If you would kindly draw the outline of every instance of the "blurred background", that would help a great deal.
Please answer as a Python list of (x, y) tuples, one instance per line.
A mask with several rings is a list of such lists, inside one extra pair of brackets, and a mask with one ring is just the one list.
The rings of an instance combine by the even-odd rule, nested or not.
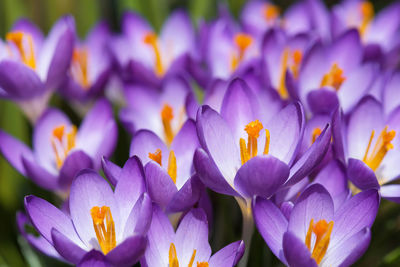
[[(209, 20), (216, 16), (219, 4), (223, 4), (229, 7), (232, 13), (237, 17), (245, 0), (195, 0), (189, 1), (179, 0), (32, 0), (0, 0), (0, 35), (3, 39), (5, 34), (19, 17), (26, 17), (30, 19), (47, 33), (55, 21), (64, 14), (71, 14), (75, 17), (78, 34), (82, 39), (98, 20), (106, 20), (115, 32), (119, 32), (119, 22), (124, 10), (134, 10), (143, 15), (158, 31), (172, 9), (181, 8), (188, 10), (195, 24), (201, 17)], [(39, 188), (16, 172), (0, 155), (0, 266), (64, 266), (64, 264), (35, 252), (19, 235), (16, 227), (15, 218), (16, 211), (23, 211), (23, 199), (25, 195), (33, 194), (43, 198), (57, 205), (61, 202), (56, 196)], [(386, 201), (382, 201), (377, 220), (372, 229), (372, 240), (368, 251), (356, 266), (400, 266), (400, 206)], [(240, 239), (241, 231), (241, 217), (239, 208), (233, 198), (220, 195), (210, 192), (214, 208), (214, 221), (212, 226), (211, 243), (214, 251), (233, 241)], [(30, 145), (32, 129), (15, 104), (0, 99), (0, 128)], [(273, 256), (259, 234), (255, 233), (252, 244), (249, 266), (283, 266), (280, 262)], [(119, 139), (116, 151), (112, 159), (121, 166), (128, 158), (129, 152), (130, 136), (120, 127)], [(68, 113), (71, 118), (75, 123), (79, 124), (79, 118), (62, 99), (55, 96), (50, 104), (59, 107)], [(393, 1), (382, 0), (373, 2), (376, 10), (379, 10)], [(283, 10), (295, 1), (275, 1)], [(337, 1), (325, 1), (328, 6), (334, 5)]]

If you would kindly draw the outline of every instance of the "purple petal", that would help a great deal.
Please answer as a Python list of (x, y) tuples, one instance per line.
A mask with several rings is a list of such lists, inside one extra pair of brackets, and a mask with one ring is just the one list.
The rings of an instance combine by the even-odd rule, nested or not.
[(92, 159), (84, 152), (79, 150), (73, 152), (68, 155), (63, 164), (60, 170), (60, 173), (58, 182), (60, 187), (63, 188), (69, 188), (73, 180), (79, 171), (80, 171), (87, 168), (93, 168), (93, 163)]
[(51, 233), (51, 235), (54, 245), (55, 248), (60, 255), (67, 260), (72, 263), (75, 264), (79, 263), (83, 257), (86, 253), (86, 251), (73, 242), (70, 238), (59, 231), (55, 228), (52, 228)]
[(187, 213), (182, 220), (176, 232), (175, 243), (177, 254), (179, 257), (179, 261), (185, 267), (189, 262), (193, 253), (194, 249), (196, 250), (195, 261), (193, 262), (207, 262), (211, 255), (211, 248), (208, 241), (208, 224), (206, 215), (204, 211), (200, 209), (194, 209)]
[(270, 134), (270, 140), (269, 153), (289, 165), (292, 163), (295, 157), (295, 153), (299, 147), (300, 141), (302, 137), (304, 129), (304, 114), (303, 109), (300, 103), (295, 103), (287, 106), (283, 109), (266, 124), (265, 128), (269, 130)]
[(212, 256), (208, 262), (210, 266), (222, 266), (231, 267), (236, 266), (236, 265), (242, 257), (244, 253), (245, 249), (245, 246), (243, 241), (237, 241), (235, 242), (230, 244), (226, 246), (217, 252)]
[(385, 185), (380, 188), (380, 192), (382, 197), (388, 200), (393, 201), (397, 203), (400, 203), (400, 185), (394, 184), (390, 184), (392, 185)]
[(83, 150), (94, 159), (94, 165), (95, 169), (99, 168), (101, 163), (100, 161), (102, 156), (110, 156), (115, 147), (118, 136), (117, 126), (113, 118), (112, 108), (109, 102), (103, 99), (98, 101), (88, 114), (86, 116), (79, 129), (77, 136), (77, 146)]
[(238, 194), (235, 190), (222, 175), (220, 171), (214, 162), (209, 156), (203, 149), (197, 149), (194, 156), (194, 165), (196, 170), (201, 180), (206, 186), (219, 193), (224, 194), (236, 196)]
[(59, 189), (58, 177), (50, 173), (45, 169), (39, 165), (38, 164), (37, 162), (26, 159), (23, 157), (22, 159), (23, 165), (27, 175), (33, 182), (42, 187), (46, 189), (51, 190)]
[(90, 212), (91, 209), (96, 206), (100, 207), (107, 206), (110, 208), (115, 225), (116, 231), (119, 231), (120, 227), (120, 212), (112, 190), (107, 182), (102, 177), (92, 170), (85, 170), (80, 172), (74, 180), (71, 186), (69, 203), (71, 215), (75, 228), (83, 242), (89, 247), (93, 247), (93, 239), (97, 241), (96, 235), (93, 226), (93, 221)]
[(343, 163), (345, 162), (344, 139), (344, 135), (342, 129), (342, 113), (340, 108), (338, 108), (332, 115), (332, 137), (333, 151), (337, 159)]
[(174, 195), (176, 194), (177, 190), (176, 186), (172, 179), (169, 175), (158, 163), (152, 162), (148, 162), (145, 167), (146, 180), (148, 192), (153, 201), (160, 205), (162, 208), (166, 207), (171, 200)]
[(363, 51), (361, 42), (358, 30), (354, 29), (350, 29), (337, 38), (333, 44), (329, 54), (333, 57), (333, 61), (337, 63), (343, 70), (345, 74), (348, 73), (355, 68), (358, 67), (362, 59), (362, 55)]
[(376, 176), (373, 170), (362, 161), (357, 159), (351, 158), (348, 161), (347, 175), (349, 180), (356, 186), (360, 189), (363, 190), (370, 189), (372, 188), (379, 189), (380, 185), (379, 184)]
[(388, 114), (400, 105), (400, 100), (397, 96), (400, 82), (400, 73), (395, 73), (387, 82), (384, 88), (383, 95), (383, 101), (386, 115), (387, 114)]
[(95, 250), (91, 250), (90, 252), (86, 253), (77, 266), (80, 267), (89, 267), (93, 266), (104, 267), (111, 267), (110, 263), (107, 260), (103, 253), (99, 251)]
[(314, 114), (329, 114), (336, 109), (339, 105), (339, 101), (337, 95), (337, 94), (334, 90), (326, 88), (320, 88), (322, 89), (317, 89), (310, 92), (307, 96), (307, 102), (311, 110)]
[(140, 258), (144, 253), (146, 248), (147, 242), (147, 237), (140, 235), (136, 235), (126, 239), (112, 250), (106, 255), (106, 259), (114, 266), (131, 266), (138, 262)]
[(1, 153), (13, 167), (23, 175), (26, 176), (26, 172), (22, 160), (22, 156), (28, 159), (33, 159), (33, 154), (31, 149), (22, 142), (16, 139), (10, 135), (0, 130), (0, 151)]
[(172, 198), (168, 205), (166, 209), (167, 212), (170, 213), (178, 212), (187, 210), (194, 206), (199, 200), (200, 196), (204, 189), (204, 187), (197, 175), (196, 175), (187, 180), (186, 182)]
[(310, 252), (303, 241), (299, 239), (296, 235), (290, 232), (286, 232), (283, 236), (283, 248), (284, 254), (289, 266), (294, 267), (307, 267), (318, 266), (314, 259), (310, 257), (312, 256)]
[(33, 196), (26, 196), (25, 199), (25, 209), (31, 221), (35, 228), (49, 243), (54, 244), (51, 236), (51, 232), (53, 228), (64, 234), (74, 241), (74, 243), (79, 244), (79, 246), (83, 246), (83, 244), (80, 240), (75, 230), (71, 220), (68, 216), (51, 204), (44, 200)]
[(306, 235), (308, 230), (311, 219), (313, 219), (315, 223), (323, 219), (327, 221), (331, 221), (333, 219), (334, 207), (333, 201), (327, 190), (319, 184), (314, 184), (316, 185), (312, 185), (305, 190), (297, 200), (291, 214), (289, 222), (288, 231), (290, 231), (294, 234), (301, 240), (305, 240)]
[(19, 62), (7, 60), (2, 60), (0, 63), (0, 87), (7, 92), (10, 97), (14, 99), (21, 99), (21, 100), (41, 95), (46, 91), (44, 85), (36, 73), (29, 67)]
[(276, 205), (269, 200), (259, 197), (258, 197), (253, 200), (253, 212), (255, 224), (258, 230), (273, 253), (281, 260), (285, 263), (285, 259), (283, 254), (282, 239), (284, 234), (287, 230), (288, 224), (287, 220), (283, 214)]
[(235, 140), (228, 125), (218, 113), (207, 106), (202, 106), (198, 111), (196, 124), (200, 142), (202, 146), (209, 154), (223, 176), (228, 182), (229, 184), (233, 184), (233, 181), (236, 174), (236, 171), (240, 165), (240, 156), (238, 148), (239, 140)]
[(153, 211), (152, 201), (146, 192), (138, 200), (130, 212), (124, 227), (123, 238), (126, 238), (135, 234), (145, 235), (147, 232), (151, 224), (152, 215)]
[(286, 184), (288, 185), (292, 185), (296, 183), (306, 176), (310, 174), (315, 167), (321, 162), (329, 147), (331, 136), (330, 126), (328, 124), (324, 130), (316, 140), (311, 146), (291, 168), (289, 178)]
[(108, 160), (107, 158), (103, 157), (102, 158), (102, 168), (105, 174), (105, 175), (112, 185), (115, 187), (121, 174), (122, 168)]
[(243, 196), (247, 198), (251, 198), (256, 195), (262, 196), (267, 198), (276, 193), (277, 189), (287, 180), (289, 173), (289, 167), (284, 163), (278, 159), (269, 155), (264, 156), (258, 156), (251, 159), (239, 168), (234, 181), (235, 187), (241, 194)]

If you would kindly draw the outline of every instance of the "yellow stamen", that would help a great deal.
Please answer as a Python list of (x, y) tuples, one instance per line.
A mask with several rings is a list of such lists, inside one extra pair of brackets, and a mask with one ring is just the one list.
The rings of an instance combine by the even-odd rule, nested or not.
[(359, 27), (359, 31), (361, 36), (364, 36), (370, 24), (373, 19), (374, 15), (374, 8), (371, 2), (367, 1), (364, 1), (359, 4), (361, 6), (359, 6), (362, 19), (361, 23)]
[(150, 159), (156, 162), (161, 166), (162, 166), (162, 153), (161, 149), (157, 149), (155, 153), (150, 153), (150, 151), (148, 155)]
[(61, 167), (69, 152), (74, 148), (76, 144), (75, 143), (76, 138), (77, 130), (76, 126), (72, 126), (70, 131), (66, 133), (65, 130), (65, 125), (61, 125), (56, 127), (55, 127), (52, 132), (51, 141), (51, 145), (53, 149), (56, 160), (56, 162), (57, 168), (61, 168)]
[(90, 85), (88, 77), (88, 52), (87, 48), (75, 48), (73, 54), (72, 62), (71, 67), (71, 71), (74, 76), (82, 87), (86, 90)]
[(158, 45), (157, 38), (156, 34), (155, 34), (151, 32), (149, 33), (147, 33), (144, 38), (144, 43), (145, 43), (150, 46), (151, 46), (154, 52), (155, 60), (155, 68), (154, 70), (157, 75), (160, 76), (164, 75), (164, 69), (162, 63), (161, 57), (161, 53)]
[(293, 74), (294, 78), (296, 78), (297, 79), (299, 75), (300, 63), (301, 65), (302, 58), (303, 56), (301, 51), (299, 50), (295, 50), (292, 55), (293, 61), (293, 63), (290, 68)]
[(193, 265), (196, 254), (196, 249), (194, 249), (194, 250), (189, 263), (188, 266), (188, 267), (192, 267), (192, 265)]
[(312, 134), (312, 145), (320, 135), (322, 132), (321, 128), (317, 127), (313, 129)]
[(164, 131), (166, 142), (169, 146), (172, 142), (174, 137), (174, 134), (172, 128), (171, 122), (174, 117), (173, 115), (173, 111), (172, 107), (167, 104), (164, 104), (163, 108), (161, 111), (161, 116), (162, 122), (164, 129)]
[(266, 139), (265, 143), (264, 150), (263, 154), (266, 155), (269, 153), (270, 137), (270, 133), (268, 129), (265, 129), (266, 133)]
[[(36, 68), (36, 64), (34, 52), (34, 46), (33, 41), (31, 35), (18, 31), (13, 32), (7, 33), (6, 38), (9, 41), (14, 43), (17, 47), (21, 56), (22, 61), (28, 66), (34, 69)], [(24, 39), (26, 41), (28, 45), (28, 49), (27, 50), (24, 43)]]
[(208, 262), (197, 262), (197, 267), (209, 267), (209, 266)]
[(238, 49), (238, 56), (234, 55), (232, 58), (231, 63), (231, 70), (234, 71), (243, 60), (245, 55), (245, 53), (249, 46), (253, 43), (253, 39), (250, 35), (243, 33), (237, 33), (234, 38), (234, 42)]
[(174, 243), (172, 243), (170, 244), (169, 255), (169, 267), (179, 267), (179, 264), (176, 252), (176, 249)]
[(177, 174), (177, 169), (176, 158), (173, 150), (171, 150), (169, 155), (168, 162), (168, 171), (167, 171), (174, 183), (176, 184)]
[(275, 20), (279, 17), (280, 13), (280, 8), (277, 6), (272, 4), (266, 3), (265, 3), (262, 10), (265, 18), (267, 22), (270, 22)]
[(316, 240), (311, 255), (312, 259), (313, 258), (319, 265), (325, 255), (328, 248), (332, 231), (334, 224), (333, 220), (329, 222), (323, 219), (314, 224), (314, 220), (312, 218), (306, 235), (305, 242), (307, 248), (311, 251), (311, 237), (313, 232), (316, 237)]
[(371, 153), (370, 151), (371, 145), (375, 134), (375, 130), (372, 131), (366, 151), (364, 155), (363, 160), (372, 170), (376, 171), (389, 150), (393, 149), (393, 144), (391, 143), (397, 133), (394, 130), (388, 131), (388, 126), (386, 126), (381, 132), (376, 141), (373, 149)]
[(331, 68), (329, 72), (324, 75), (321, 81), (320, 86), (321, 87), (330, 86), (334, 88), (337, 92), (340, 88), (340, 87), (342, 84), (346, 79), (343, 75), (343, 70), (336, 64), (338, 63), (334, 63)]
[(116, 245), (116, 240), (115, 225), (112, 216), (110, 208), (106, 206), (99, 207), (95, 205), (90, 211), (93, 222), (93, 226), (95, 231), (98, 242), (103, 253), (106, 254), (110, 252)]
[(281, 61), (280, 77), (278, 89), (278, 93), (279, 93), (282, 99), (288, 99), (289, 96), (288, 93), (286, 86), (286, 71), (288, 66), (288, 62), (290, 50), (287, 48), (285, 48), (282, 54)]
[[(241, 160), (242, 164), (246, 163), (248, 160), (258, 155), (258, 145), (257, 140), (259, 136), (259, 132), (263, 129), (263, 125), (258, 120), (254, 120), (256, 121), (251, 122), (245, 126), (245, 131), (246, 131), (248, 135), (248, 139), (247, 146), (246, 145), (246, 141), (242, 138), (241, 137), (239, 141), (240, 151)], [(269, 140), (269, 132), (270, 131), (266, 130), (266, 147), (264, 148), (264, 152), (265, 152), (267, 148), (267, 152), (268, 154)]]

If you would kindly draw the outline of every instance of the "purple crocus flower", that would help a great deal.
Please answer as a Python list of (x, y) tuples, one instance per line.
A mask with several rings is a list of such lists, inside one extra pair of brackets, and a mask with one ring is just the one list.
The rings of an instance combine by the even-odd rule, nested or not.
[(376, 74), (376, 66), (373, 64), (362, 64), (363, 48), (358, 31), (353, 29), (347, 31), (340, 36), (332, 44), (324, 45), (318, 42), (312, 47), (304, 58), (299, 76), (298, 84), (299, 96), (303, 103), (308, 103), (307, 107), (314, 113), (324, 113), (329, 114), (336, 109), (339, 104), (342, 108), (346, 115), (369, 90)]
[(109, 156), (115, 147), (117, 136), (117, 126), (113, 118), (111, 105), (105, 100), (99, 100), (85, 118), (82, 123), (79, 129), (73, 125), (66, 115), (57, 109), (48, 109), (39, 119), (34, 129), (32, 143), (33, 141), (33, 150), (20, 141), (4, 132), (0, 132), (0, 151), (9, 162), (15, 168), (23, 175), (32, 179), (35, 183), (44, 188), (51, 190), (59, 190), (63, 191), (68, 190), (72, 180), (78, 171), (85, 168), (90, 168), (99, 169), (102, 155)]
[(87, 101), (101, 94), (107, 84), (111, 71), (111, 60), (108, 51), (107, 45), (109, 41), (111, 34), (109, 27), (105, 22), (100, 22), (90, 32), (85, 41), (81, 42), (77, 41), (75, 45), (67, 80), (61, 85), (60, 92), (70, 100)]
[[(396, 135), (400, 130), (400, 109), (396, 108), (389, 115), (384, 115), (382, 104), (370, 96), (366, 96), (359, 103), (349, 117), (348, 124), (340, 131), (340, 122), (337, 118), (338, 123), (335, 123), (335, 132), (334, 136), (335, 148), (338, 151), (343, 151), (343, 153), (338, 153), (340, 159), (348, 164), (347, 173), (350, 180), (358, 189), (365, 190), (371, 188), (380, 189), (381, 196), (396, 202), (400, 202), (400, 186), (395, 184), (389, 184), (399, 178), (400, 174), (400, 167), (398, 163), (400, 159), (400, 154), (397, 149), (400, 145), (400, 138)], [(343, 137), (339, 134), (343, 130)]]
[(258, 197), (253, 200), (253, 211), (257, 228), (271, 250), (285, 265), (298, 267), (307, 266), (350, 266), (367, 250), (371, 236), (370, 229), (376, 216), (379, 205), (379, 195), (377, 191), (372, 189), (360, 193), (347, 200), (336, 210), (332, 198), (326, 189), (318, 184), (314, 184), (305, 190), (297, 200), (288, 219), (270, 200)]
[(226, 267), (235, 266), (242, 256), (244, 251), (244, 245), (243, 241), (238, 241), (230, 244), (220, 250), (211, 257), (211, 248), (208, 241), (208, 224), (206, 215), (202, 209), (194, 209), (185, 215), (175, 232), (166, 215), (156, 206), (153, 207), (153, 219), (148, 234), (148, 245), (144, 257), (141, 261), (142, 266), (150, 267), (173, 266), (195, 266), (204, 267), (209, 266), (211, 267), (222, 266)]
[(167, 145), (170, 145), (174, 138), (188, 117), (186, 109), (186, 99), (191, 95), (193, 95), (192, 90), (188, 82), (183, 77), (178, 76), (174, 77), (170, 77), (164, 80), (160, 90), (150, 87), (136, 85), (126, 86), (125, 91), (127, 106), (121, 110), (119, 116), (121, 121), (125, 127), (132, 135), (137, 131), (141, 129), (147, 129), (152, 131), (162, 138)]
[(17, 101), (29, 119), (34, 123), (47, 106), (47, 102), (51, 94), (50, 92), (58, 87), (64, 79), (71, 60), (74, 40), (74, 21), (72, 17), (67, 16), (60, 19), (53, 27), (46, 40), (39, 29), (28, 21), (24, 19), (17, 21), (13, 28), (6, 36), (7, 43), (0, 45), (6, 50), (3, 50), (0, 62), (0, 96)]
[[(130, 266), (139, 260), (145, 250), (147, 243), (146, 234), (151, 222), (152, 212), (151, 200), (144, 191), (144, 186), (140, 162), (132, 157), (130, 166), (124, 169), (125, 173), (121, 176), (118, 184), (113, 192), (110, 186), (102, 177), (92, 170), (84, 170), (80, 172), (72, 183), (69, 200), (70, 215), (65, 213), (43, 199), (33, 196), (25, 196), (25, 209), (33, 225), (42, 237), (41, 243), (35, 243), (40, 251), (54, 251), (47, 248), (52, 246), (63, 259), (77, 265), (90, 251), (95, 250), (105, 256), (101, 260), (113, 266)], [(46, 242), (46, 248), (40, 248)]]
[(124, 14), (122, 24), (122, 29), (124, 36), (116, 39), (112, 44), (113, 54), (120, 65), (127, 75), (126, 79), (149, 85), (158, 86), (164, 77), (177, 72), (184, 70), (184, 60), (185, 56), (194, 54), (195, 34), (189, 17), (184, 11), (180, 10), (172, 13), (163, 26), (159, 35), (157, 35), (148, 23), (138, 15), (133, 13), (128, 12)]

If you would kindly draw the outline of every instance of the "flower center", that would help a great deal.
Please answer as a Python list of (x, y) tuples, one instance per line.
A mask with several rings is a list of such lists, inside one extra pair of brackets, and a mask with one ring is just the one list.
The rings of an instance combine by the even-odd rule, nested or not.
[(53, 149), (55, 155), (57, 168), (60, 169), (69, 152), (75, 147), (75, 142), (76, 138), (77, 130), (76, 126), (72, 126), (70, 131), (66, 133), (65, 127), (66, 129), (65, 125), (61, 125), (54, 128), (52, 133), (51, 140), (51, 145)]
[(231, 67), (232, 71), (236, 70), (236, 69), (243, 60), (245, 55), (245, 53), (248, 48), (253, 42), (253, 38), (249, 35), (245, 33), (237, 33), (234, 38), (234, 42), (238, 50), (238, 55), (234, 54), (231, 61)]
[(331, 67), (331, 68), (323, 77), (321, 81), (320, 86), (321, 87), (329, 86), (334, 88), (337, 92), (340, 88), (340, 87), (342, 84), (346, 79), (347, 78), (343, 76), (343, 70), (336, 64), (338, 63), (334, 63)]
[[(170, 150), (168, 161), (168, 165), (167, 172), (175, 184), (176, 184), (177, 174), (177, 169), (176, 158), (173, 150)], [(156, 162), (161, 166), (162, 166), (162, 151), (159, 149), (158, 149), (154, 152), (156, 153), (149, 153), (149, 157), (150, 159), (155, 161)]]
[(272, 22), (276, 20), (279, 16), (280, 14), (280, 10), (278, 6), (272, 4), (266, 3), (263, 6), (262, 10), (264, 17), (265, 18), (267, 22)]
[(162, 75), (166, 72), (165, 71), (163, 67), (161, 58), (161, 54), (158, 43), (156, 34), (152, 32), (150, 32), (146, 34), (143, 41), (144, 41), (144, 43), (152, 47), (154, 54), (155, 58), (154, 69), (155, 73), (159, 76), (164, 76)]
[(75, 48), (73, 54), (71, 68), (71, 72), (73, 76), (84, 89), (87, 89), (90, 85), (88, 77), (88, 52), (87, 48), (83, 47), (84, 48)]
[(317, 127), (313, 129), (312, 134), (312, 145), (320, 135), (322, 131), (321, 128)]
[[(173, 242), (170, 244), (169, 255), (169, 267), (179, 267), (179, 263), (176, 251), (176, 248)], [(196, 253), (196, 249), (194, 249), (189, 263), (188, 266), (188, 267), (192, 267), (195, 259)], [(197, 262), (197, 267), (207, 267), (209, 266), (208, 262)]]
[(14, 31), (16, 32), (11, 32), (7, 33), (6, 38), (9, 41), (15, 44), (18, 49), (19, 52), (22, 60), (24, 64), (34, 69), (36, 68), (36, 64), (34, 52), (34, 46), (33, 41), (31, 35), (18, 31)]
[(374, 8), (371, 2), (367, 1), (364, 1), (359, 4), (359, 8), (361, 15), (361, 23), (359, 27), (359, 31), (361, 36), (364, 36), (370, 24), (373, 19), (374, 15)]
[(389, 150), (393, 149), (393, 144), (391, 143), (397, 133), (394, 130), (388, 131), (388, 126), (386, 126), (381, 132), (376, 141), (372, 151), (370, 151), (375, 132), (374, 129), (371, 133), (367, 148), (363, 158), (363, 162), (365, 162), (372, 170), (376, 171), (380, 165), (386, 154)]
[[(254, 157), (258, 154), (257, 148), (258, 148), (257, 140), (259, 136), (259, 132), (263, 129), (263, 126), (259, 120), (256, 120), (246, 125), (244, 130), (246, 131), (248, 135), (248, 140), (246, 145), (246, 141), (242, 138), (240, 138), (240, 143), (239, 141), (240, 149), (241, 163), (244, 164), (249, 160)], [(266, 138), (264, 150), (263, 154), (265, 155), (268, 154), (269, 150), (270, 134), (268, 129), (266, 129)]]
[(278, 88), (278, 92), (280, 95), (282, 99), (287, 99), (289, 96), (286, 86), (286, 71), (288, 67), (292, 72), (294, 77), (294, 78), (298, 78), (299, 72), (300, 64), (302, 60), (302, 52), (299, 50), (294, 50), (292, 54), (289, 48), (285, 48), (282, 54), (281, 59), (281, 66), (279, 84)]
[[(307, 247), (311, 253), (311, 256), (319, 265), (325, 255), (328, 248), (332, 231), (334, 225), (334, 221), (327, 222), (324, 220), (320, 220), (314, 224), (314, 219), (311, 219), (309, 227), (305, 239), (305, 243)], [(312, 248), (311, 239), (313, 233), (316, 238), (315, 243), (313, 249)]]
[(99, 207), (95, 205), (90, 211), (93, 222), (93, 226), (96, 234), (97, 239), (103, 253), (106, 254), (112, 250), (116, 245), (116, 240), (115, 225), (112, 216), (110, 208), (106, 206)]

